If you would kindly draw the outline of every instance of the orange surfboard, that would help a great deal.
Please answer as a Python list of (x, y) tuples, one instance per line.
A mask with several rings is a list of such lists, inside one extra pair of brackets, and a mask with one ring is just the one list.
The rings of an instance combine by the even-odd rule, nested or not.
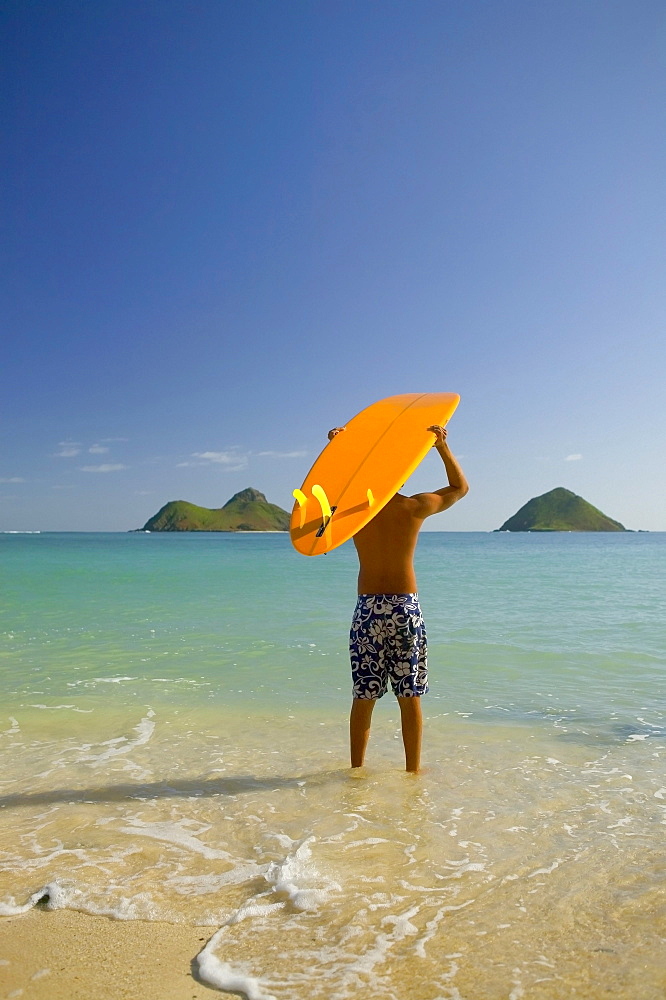
[(373, 518), (399, 490), (423, 459), (434, 443), (435, 435), (426, 428), (434, 424), (445, 425), (457, 407), (460, 397), (453, 393), (413, 393), (387, 397), (366, 408), (347, 423), (346, 428), (328, 443), (309, 472), (300, 490), (293, 490), (295, 501), (290, 526), (291, 543), (302, 554), (312, 556), (325, 553), (344, 543)]

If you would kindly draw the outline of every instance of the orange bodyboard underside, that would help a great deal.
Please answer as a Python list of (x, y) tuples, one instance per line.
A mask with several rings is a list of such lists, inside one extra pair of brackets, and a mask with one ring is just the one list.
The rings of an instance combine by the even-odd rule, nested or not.
[(435, 435), (426, 428), (434, 424), (445, 425), (457, 407), (460, 397), (453, 393), (415, 393), (393, 396), (379, 401), (363, 410), (347, 423), (346, 429), (327, 444), (308, 474), (300, 490), (295, 490), (296, 502), (291, 516), (290, 534), (293, 545), (302, 554), (312, 556), (324, 553), (344, 543), (373, 518), (398, 491), (432, 447)]

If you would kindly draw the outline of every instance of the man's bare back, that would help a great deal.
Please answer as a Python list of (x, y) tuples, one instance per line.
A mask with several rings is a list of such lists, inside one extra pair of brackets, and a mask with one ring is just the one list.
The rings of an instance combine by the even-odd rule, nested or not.
[[(427, 428), (435, 434), (434, 445), (443, 461), (449, 485), (436, 491), (408, 496), (398, 494), (353, 538), (359, 560), (358, 595), (416, 595), (417, 587), (413, 559), (419, 532), (426, 517), (447, 509), (468, 492), (468, 485), (462, 470), (448, 447), (446, 430), (437, 424)], [(420, 688), (408, 692), (412, 697), (402, 697), (396, 692), (400, 709), (407, 771), (417, 772), (420, 766), (421, 728)], [(377, 696), (363, 693), (362, 697), (354, 696), (350, 720), (350, 738), (352, 767), (362, 766), (369, 736), (371, 716)], [(336, 428), (329, 432), (329, 440), (345, 429)]]
[(358, 594), (381, 593), (411, 593), (417, 590), (413, 561), (414, 553), (422, 520), (418, 518), (415, 498), (396, 494), (388, 504), (361, 530), (352, 538), (359, 557)]

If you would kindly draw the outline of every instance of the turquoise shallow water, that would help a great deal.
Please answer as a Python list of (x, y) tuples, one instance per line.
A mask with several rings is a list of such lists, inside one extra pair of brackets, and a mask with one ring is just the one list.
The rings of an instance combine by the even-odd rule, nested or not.
[(209, 924), (217, 932), (200, 963), (203, 976), (221, 988), (240, 975), (248, 996), (409, 998), (607, 996), (662, 997), (666, 908), (663, 850), (666, 803), (666, 614), (666, 534), (540, 535), (431, 533), (420, 539), (416, 572), (429, 636), (431, 692), (425, 702), (425, 775), (404, 776), (396, 708), (388, 697), (377, 709), (367, 769), (352, 775), (347, 769), (346, 720), (350, 700), (346, 641), (355, 595), (355, 556), (351, 545), (314, 560), (296, 555), (283, 535), (0, 535), (0, 757), (0, 912), (17, 914), (38, 900), (118, 917)]
[[(143, 697), (227, 704), (241, 694), (254, 708), (278, 712), (286, 706), (315, 710), (346, 709), (348, 678), (346, 643), (355, 587), (355, 556), (350, 544), (318, 560), (297, 556), (283, 535), (1, 535), (3, 696), (7, 700), (32, 696), (61, 700), (74, 691), (119, 700)], [(663, 657), (666, 646), (665, 586), (666, 534), (579, 535), (423, 534), (418, 551), (419, 584), (429, 635), (433, 699), (443, 699), (449, 709), (492, 715), (490, 704), (516, 719), (541, 717), (545, 725), (562, 712), (576, 717), (573, 725), (607, 728), (615, 716), (625, 725), (659, 725), (663, 724)]]

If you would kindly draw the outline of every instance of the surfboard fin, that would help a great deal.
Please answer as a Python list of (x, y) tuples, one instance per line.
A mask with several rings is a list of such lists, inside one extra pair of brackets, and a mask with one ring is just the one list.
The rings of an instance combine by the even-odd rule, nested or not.
[(312, 485), (312, 493), (319, 503), (322, 515), (322, 524), (315, 537), (320, 537), (328, 530), (332, 516), (336, 508), (331, 506), (324, 489), (318, 484)]
[(330, 519), (331, 515), (331, 507), (324, 489), (319, 484), (314, 484), (312, 487), (312, 494), (318, 501), (320, 505), (323, 519)]
[(306, 495), (299, 489), (294, 489), (292, 494), (299, 506), (299, 528), (302, 529), (305, 522), (306, 507), (307, 499)]
[(367, 489), (367, 494), (368, 506), (371, 507), (375, 504), (375, 501), (374, 496), (371, 489)]

